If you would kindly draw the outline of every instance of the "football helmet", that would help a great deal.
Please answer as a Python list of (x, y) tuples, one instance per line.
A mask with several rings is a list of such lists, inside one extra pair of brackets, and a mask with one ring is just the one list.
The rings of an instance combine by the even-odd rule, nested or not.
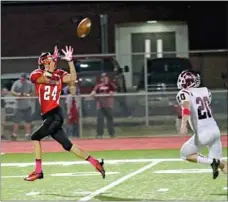
[(189, 70), (184, 70), (186, 71), (182, 71), (179, 75), (177, 82), (177, 88), (180, 89), (194, 87), (199, 87), (200, 85), (200, 75), (197, 73), (193, 71)]
[(44, 70), (45, 68), (45, 66), (43, 66), (47, 64), (48, 66), (53, 59), (52, 54), (49, 52), (45, 52), (47, 53), (43, 53), (39, 56), (38, 61), (38, 65), (40, 69)]

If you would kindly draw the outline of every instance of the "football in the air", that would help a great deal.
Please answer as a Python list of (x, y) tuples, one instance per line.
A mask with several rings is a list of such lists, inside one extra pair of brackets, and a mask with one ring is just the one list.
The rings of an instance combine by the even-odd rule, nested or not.
[(88, 18), (84, 18), (79, 24), (77, 28), (77, 35), (79, 38), (83, 38), (87, 36), (89, 33), (91, 29), (91, 24), (92, 26), (91, 20)]

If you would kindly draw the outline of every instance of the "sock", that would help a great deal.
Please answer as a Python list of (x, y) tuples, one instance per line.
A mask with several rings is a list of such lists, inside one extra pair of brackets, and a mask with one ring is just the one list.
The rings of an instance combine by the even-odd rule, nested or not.
[(37, 173), (41, 173), (42, 171), (42, 160), (40, 159), (36, 159), (36, 165), (35, 172)]
[(213, 159), (207, 157), (200, 154), (199, 156), (198, 154), (197, 161), (199, 163), (206, 164), (210, 164), (208, 165), (212, 164), (213, 160)]
[(95, 168), (97, 164), (97, 160), (91, 156), (89, 156), (86, 160), (90, 162)]

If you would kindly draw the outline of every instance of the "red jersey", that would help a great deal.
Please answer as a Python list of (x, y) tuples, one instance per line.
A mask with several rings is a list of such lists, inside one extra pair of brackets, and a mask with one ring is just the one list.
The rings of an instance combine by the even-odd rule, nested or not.
[[(100, 83), (95, 86), (94, 91), (98, 94), (110, 94), (110, 93), (115, 91), (116, 86), (112, 83), (105, 84), (101, 83)], [(113, 96), (103, 96), (105, 97), (101, 96), (103, 97), (98, 97), (96, 98), (97, 102), (97, 106), (98, 110), (100, 108), (104, 108), (108, 107), (112, 108), (114, 103)]]
[(31, 82), (35, 84), (35, 88), (36, 94), (38, 97), (41, 108), (42, 115), (59, 106), (60, 106), (59, 102), (62, 89), (62, 83), (63, 83), (62, 79), (64, 75), (68, 74), (68, 73), (62, 70), (58, 69), (54, 71), (52, 76), (50, 84), (40, 84), (35, 81), (44, 73), (44, 71), (40, 69), (36, 69), (30, 74), (30, 78)]

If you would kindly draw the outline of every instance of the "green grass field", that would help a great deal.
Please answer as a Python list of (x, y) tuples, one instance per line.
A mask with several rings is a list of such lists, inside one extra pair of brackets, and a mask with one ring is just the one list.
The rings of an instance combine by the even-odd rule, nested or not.
[[(227, 200), (227, 177), (222, 172), (216, 180), (212, 179), (211, 167), (179, 161), (179, 150), (135, 150), (133, 151), (115, 151), (95, 152), (91, 153), (98, 158), (104, 157), (106, 161), (105, 167), (108, 175), (104, 181), (90, 164), (84, 162), (67, 153), (48, 153), (44, 154), (44, 164), (45, 177), (43, 180), (39, 180), (32, 182), (26, 182), (22, 179), (33, 170), (33, 154), (8, 154), (2, 155), (1, 179), (2, 187), (1, 200), (71, 200), (75, 201), (100, 200), (118, 201), (135, 200)], [(227, 157), (227, 149), (223, 149), (223, 156)]]

